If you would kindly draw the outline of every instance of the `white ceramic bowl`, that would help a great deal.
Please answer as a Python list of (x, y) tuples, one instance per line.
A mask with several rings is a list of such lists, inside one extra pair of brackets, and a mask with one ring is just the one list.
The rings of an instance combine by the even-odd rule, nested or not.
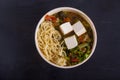
[[(58, 7), (60, 8), (56, 8), (52, 10), (51, 10), (44, 15), (40, 20), (37, 25), (35, 32), (35, 44), (38, 51), (41, 56), (45, 61), (54, 66), (60, 68), (67, 69), (76, 67), (81, 65), (87, 61), (92, 55), (95, 50), (97, 41), (97, 35), (95, 27), (92, 21), (91, 20), (86, 14), (79, 10), (74, 8), (68, 7)], [(82, 16), (90, 25), (92, 29), (94, 38), (93, 47), (91, 52), (88, 58), (86, 59), (82, 62), (72, 66), (59, 66), (51, 62), (45, 58), (38, 46), (37, 37), (37, 35), (38, 29), (41, 23), (43, 22), (46, 15), (50, 15), (60, 12), (61, 11), (68, 11), (76, 13)]]

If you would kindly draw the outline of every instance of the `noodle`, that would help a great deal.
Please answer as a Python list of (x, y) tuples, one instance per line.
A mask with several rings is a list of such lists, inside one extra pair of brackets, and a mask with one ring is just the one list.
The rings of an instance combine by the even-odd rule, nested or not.
[(45, 22), (42, 22), (39, 28), (37, 35), (38, 45), (41, 50), (46, 58), (48, 60), (58, 65), (62, 66), (66, 65), (66, 61), (65, 57), (66, 53), (63, 49), (63, 45), (62, 47), (63, 41), (62, 42), (60, 41), (62, 38), (62, 37), (59, 32), (55, 29), (52, 23), (53, 22), (47, 21), (43, 21)]

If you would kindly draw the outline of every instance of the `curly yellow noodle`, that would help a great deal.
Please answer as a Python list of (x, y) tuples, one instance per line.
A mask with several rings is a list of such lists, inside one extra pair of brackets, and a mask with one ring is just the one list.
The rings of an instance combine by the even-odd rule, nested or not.
[(63, 41), (61, 43), (60, 41), (62, 38), (61, 34), (55, 29), (52, 23), (53, 22), (48, 21), (45, 21), (42, 23), (41, 24), (38, 31), (37, 35), (38, 45), (46, 59), (56, 64), (61, 66), (65, 66), (66, 65), (66, 61), (65, 57), (66, 53), (63, 49), (63, 45), (62, 47)]

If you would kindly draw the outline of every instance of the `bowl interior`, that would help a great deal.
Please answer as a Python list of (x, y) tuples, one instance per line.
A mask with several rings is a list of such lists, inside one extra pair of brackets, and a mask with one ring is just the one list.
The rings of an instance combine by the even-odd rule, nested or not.
[[(61, 8), (57, 8), (52, 10), (48, 12), (42, 17), (38, 23), (37, 28), (36, 26), (35, 37), (35, 43), (38, 51), (41, 56), (45, 61), (54, 66), (60, 68), (65, 68), (65, 69), (69, 68), (73, 68), (78, 66), (86, 62), (92, 55), (95, 49), (97, 41), (97, 35), (95, 27), (92, 21), (91, 20), (86, 14), (79, 10), (74, 8), (68, 7), (59, 7)], [(94, 40), (92, 50), (88, 58), (83, 61), (82, 62), (72, 66), (59, 66), (51, 62), (45, 58), (38, 46), (37, 37), (37, 35), (38, 29), (41, 23), (43, 22), (46, 15), (50, 15), (60, 12), (61, 11), (66, 11), (73, 12), (80, 15), (81, 16), (89, 23), (93, 32), (93, 36)]]

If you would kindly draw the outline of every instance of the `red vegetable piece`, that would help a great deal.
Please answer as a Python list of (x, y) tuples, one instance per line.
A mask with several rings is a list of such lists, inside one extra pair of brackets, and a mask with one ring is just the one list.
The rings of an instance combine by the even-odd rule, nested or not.
[(50, 21), (52, 20), (50, 16), (48, 15), (46, 15), (45, 18), (45, 20)]
[(57, 18), (54, 16), (46, 15), (45, 18), (45, 20), (49, 21), (56, 22)]
[(68, 18), (64, 18), (64, 22), (70, 22), (71, 21), (70, 18), (66, 17)]
[(79, 42), (84, 42), (84, 40), (83, 36), (79, 36)]
[(79, 62), (79, 59), (75, 58), (71, 59), (72, 62)]

